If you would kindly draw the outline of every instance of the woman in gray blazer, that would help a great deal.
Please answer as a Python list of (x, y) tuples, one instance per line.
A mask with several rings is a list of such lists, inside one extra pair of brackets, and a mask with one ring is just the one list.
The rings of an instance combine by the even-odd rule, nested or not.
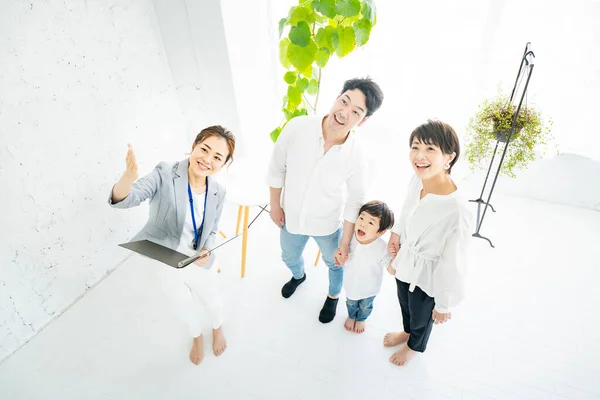
[(117, 208), (132, 208), (150, 198), (150, 209), (148, 221), (141, 231), (133, 237), (132, 241), (146, 239), (191, 256), (200, 253), (205, 256), (183, 269), (161, 268), (161, 277), (177, 313), (187, 324), (193, 339), (190, 360), (197, 365), (203, 360), (202, 314), (198, 309), (196, 301), (202, 302), (208, 311), (213, 330), (213, 353), (218, 356), (226, 350), (226, 341), (222, 330), (223, 310), (213, 267), (215, 255), (209, 251), (214, 245), (225, 196), (225, 189), (210, 176), (232, 161), (235, 148), (235, 138), (231, 132), (220, 126), (211, 126), (201, 131), (194, 141), (189, 158), (175, 163), (161, 162), (147, 175), (138, 180), (138, 169), (133, 148), (129, 144), (126, 159), (126, 169), (119, 181), (113, 187), (109, 201), (111, 206)]

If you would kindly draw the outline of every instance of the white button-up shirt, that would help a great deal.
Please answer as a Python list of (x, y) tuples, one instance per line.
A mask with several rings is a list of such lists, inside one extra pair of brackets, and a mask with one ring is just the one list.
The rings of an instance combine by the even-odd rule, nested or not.
[(367, 187), (367, 163), (352, 131), (343, 144), (332, 146), (325, 154), (324, 149), (325, 142), (322, 131), (323, 117), (313, 116), (299, 116), (290, 120), (281, 133), (275, 145), (269, 167), (267, 182), (270, 187), (283, 188), (282, 205), (285, 212), (286, 229), (291, 233), (313, 236), (323, 236), (331, 234), (339, 228), (342, 218), (351, 223), (355, 223), (360, 207), (364, 204)]
[(435, 310), (441, 313), (447, 313), (464, 299), (465, 276), (467, 271), (467, 245), (471, 237), (473, 226), (472, 215), (467, 207), (467, 201), (456, 191), (448, 195), (428, 194), (421, 200), (422, 181), (415, 175), (410, 182), (400, 218), (391, 230), (400, 236), (400, 249), (393, 263), (397, 279), (410, 284), (410, 292), (417, 286), (435, 300)]
[(355, 235), (353, 235), (350, 246), (349, 258), (344, 267), (344, 281), (343, 283), (347, 298), (353, 300), (360, 300), (375, 296), (379, 293), (381, 287), (384, 269), (389, 265), (391, 258), (388, 252), (388, 245), (381, 237), (368, 244), (362, 244), (357, 241)]

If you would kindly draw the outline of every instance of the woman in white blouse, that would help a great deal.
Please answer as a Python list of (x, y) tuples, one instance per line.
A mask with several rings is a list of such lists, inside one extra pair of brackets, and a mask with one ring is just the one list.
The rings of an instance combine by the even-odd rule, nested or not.
[(430, 120), (414, 130), (410, 137), (410, 161), (416, 174), (410, 182), (400, 217), (394, 226), (388, 245), (389, 251), (395, 258), (391, 267), (396, 279), (398, 297), (401, 309), (404, 328), (402, 332), (387, 333), (384, 338), (385, 347), (403, 346), (389, 358), (394, 365), (402, 366), (412, 359), (416, 353), (425, 351), (433, 324), (443, 323), (451, 319), (451, 310), (463, 300), (466, 267), (466, 247), (471, 230), (472, 218), (467, 206), (450, 175), (452, 168), (459, 158), (460, 148), (458, 137), (452, 127), (440, 121)]

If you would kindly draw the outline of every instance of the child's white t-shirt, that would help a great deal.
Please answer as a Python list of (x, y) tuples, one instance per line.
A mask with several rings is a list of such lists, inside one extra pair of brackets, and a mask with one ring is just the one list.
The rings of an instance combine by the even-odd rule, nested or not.
[(371, 297), (377, 295), (380, 291), (384, 269), (386, 268), (391, 260), (388, 250), (387, 244), (381, 237), (368, 244), (360, 244), (353, 235), (350, 245), (348, 261), (344, 264), (344, 288), (348, 299), (355, 300), (359, 300)]

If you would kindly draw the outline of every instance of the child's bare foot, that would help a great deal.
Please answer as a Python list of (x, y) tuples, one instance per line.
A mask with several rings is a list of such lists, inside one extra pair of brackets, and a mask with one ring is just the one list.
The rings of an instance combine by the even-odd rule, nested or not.
[(219, 356), (226, 350), (227, 344), (226, 340), (224, 336), (222, 326), (217, 329), (213, 329), (213, 351), (215, 355), (215, 356)]
[(390, 362), (398, 366), (402, 366), (406, 365), (409, 361), (413, 359), (416, 354), (415, 350), (410, 349), (407, 344), (405, 344), (389, 358)]
[(365, 322), (363, 321), (356, 321), (355, 325), (354, 330), (355, 333), (360, 334), (364, 332), (365, 330)]
[(203, 336), (201, 335), (193, 339), (193, 343), (192, 348), (190, 352), (190, 358), (191, 362), (197, 365), (198, 365), (202, 362), (204, 354), (203, 351)]
[(348, 317), (345, 322), (344, 324), (344, 328), (348, 331), (350, 332), (354, 332), (355, 320)]
[(384, 346), (387, 347), (394, 347), (400, 344), (407, 342), (409, 338), (410, 334), (403, 331), (402, 332), (398, 332), (388, 333), (384, 336)]

